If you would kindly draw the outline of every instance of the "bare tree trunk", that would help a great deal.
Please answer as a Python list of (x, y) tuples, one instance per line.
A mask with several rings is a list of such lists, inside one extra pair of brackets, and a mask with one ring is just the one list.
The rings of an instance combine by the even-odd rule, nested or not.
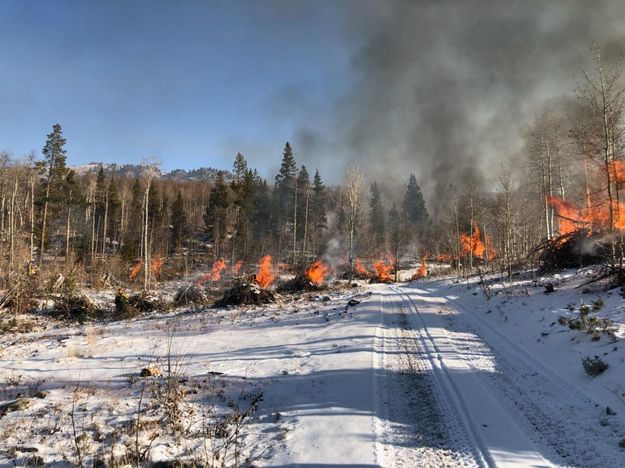
[(46, 189), (43, 209), (41, 227), (41, 232), (40, 249), (38, 263), (41, 267), (43, 259), (46, 235), (46, 227), (48, 211), (48, 207), (50, 191), (51, 183), (51, 176), (52, 175), (48, 174), (46, 185)]
[(18, 177), (17, 172), (15, 175), (13, 192), (11, 197), (9, 227), (10, 240), (9, 255), (9, 261), (11, 268), (13, 265), (14, 256), (15, 240), (15, 215), (16, 201), (16, 197), (18, 190)]
[(35, 223), (34, 197), (34, 192), (35, 178), (33, 173), (30, 180), (30, 242), (30, 261), (34, 261), (34, 253)]
[(106, 185), (105, 194), (105, 205), (103, 225), (102, 246), (102, 259), (105, 260), (106, 250), (107, 234), (108, 218), (109, 196), (109, 192), (110, 182)]
[(303, 245), (302, 250), (304, 257), (306, 254), (307, 242), (308, 220), (309, 198), (310, 189), (307, 189), (306, 193), (305, 212), (303, 240)]
[(92, 265), (95, 264), (95, 257), (97, 241), (96, 234), (96, 205), (95, 188), (91, 195), (92, 199), (91, 200), (91, 255), (91, 261)]
[(149, 287), (150, 281), (150, 250), (148, 230), (149, 230), (149, 193), (151, 182), (151, 177), (148, 177), (145, 194), (144, 203), (143, 229), (144, 255), (144, 288), (146, 291)]
[(298, 188), (297, 181), (295, 181), (294, 199), (293, 222), (293, 266), (297, 263), (297, 211), (298, 205), (297, 207), (298, 197)]
[(69, 260), (70, 242), (70, 234), (71, 212), (71, 201), (72, 191), (70, 187), (70, 189), (67, 204), (66, 228), (65, 256), (65, 260), (66, 264)]

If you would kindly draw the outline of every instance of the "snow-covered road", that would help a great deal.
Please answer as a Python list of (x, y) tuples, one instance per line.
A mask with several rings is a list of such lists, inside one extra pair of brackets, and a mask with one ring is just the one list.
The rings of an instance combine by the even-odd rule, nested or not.
[(359, 345), (323, 364), (328, 366), (319, 382), (319, 392), (306, 395), (312, 408), (324, 407), (324, 412), (295, 409), (291, 416), (297, 419), (279, 464), (334, 464), (399, 466), (624, 466), (625, 454), (617, 442), (625, 430), (621, 417), (613, 418), (606, 424), (605, 410), (571, 382), (564, 379), (452, 296), (446, 296), (442, 288), (426, 283), (421, 286), (376, 285), (370, 300), (360, 305), (352, 320), (335, 325), (332, 339), (341, 340), (340, 335), (357, 338)]
[[(557, 318), (575, 295), (565, 289), (554, 295), (528, 293), (521, 297), (502, 294), (487, 302), (479, 291), (452, 281), (431, 281), (400, 285), (370, 285), (330, 292), (330, 301), (313, 300), (305, 296), (269, 306), (249, 309), (183, 311), (147, 316), (137, 320), (81, 326), (56, 327), (19, 336), (0, 335), (0, 391), (0, 404), (31, 384), (49, 392), (44, 400), (35, 399), (32, 407), (0, 417), (0, 466), (16, 458), (11, 454), (23, 446), (34, 447), (45, 461), (57, 461), (71, 451), (71, 432), (56, 427), (67, 419), (74, 388), (85, 388), (82, 404), (101, 429), (110, 430), (134, 418), (142, 380), (130, 379), (149, 363), (162, 364), (167, 361), (169, 341), (190, 382), (203, 382), (209, 376), (219, 388), (249, 387), (263, 393), (263, 401), (254, 420), (246, 430), (246, 447), (251, 447), (258, 466), (319, 466), (324, 465), (410, 467), (427, 466), (559, 466), (610, 467), (625, 466), (625, 450), (618, 445), (625, 437), (625, 420), (622, 402), (608, 386), (624, 384), (622, 368), (625, 356), (618, 342), (598, 341), (558, 324)], [(195, 453), (198, 440), (191, 435), (183, 447), (165, 433), (150, 447), (151, 460), (166, 460)], [(580, 364), (580, 353), (600, 353), (610, 364), (610, 371), (594, 380), (584, 374)], [(200, 416), (206, 401), (190, 393), (186, 403)], [(606, 297), (606, 313), (618, 313), (620, 297)], [(362, 301), (354, 307), (345, 307), (350, 298)]]

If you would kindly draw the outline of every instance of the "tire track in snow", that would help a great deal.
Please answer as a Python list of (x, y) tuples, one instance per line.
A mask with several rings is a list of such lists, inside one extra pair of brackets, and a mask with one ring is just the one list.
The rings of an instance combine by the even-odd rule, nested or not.
[(530, 354), (476, 314), (468, 310), (459, 302), (446, 296), (438, 296), (448, 300), (447, 304), (438, 304), (438, 306), (451, 306), (464, 313), (453, 315), (456, 326), (462, 326), (463, 330), (469, 329), (485, 340), (487, 344), (483, 344), (497, 361), (497, 372), (488, 375), (491, 390), (524, 427), (537, 445), (543, 447), (545, 451), (557, 454), (567, 466), (601, 467), (612, 466), (623, 466), (625, 457), (617, 442), (625, 435), (625, 428), (620, 420), (611, 418), (606, 426), (599, 423), (606, 420), (604, 410), (572, 384), (549, 369)]
[(456, 411), (448, 399), (442, 397), (438, 382), (434, 377), (430, 363), (425, 357), (414, 331), (410, 326), (405, 310), (401, 305), (389, 307), (388, 294), (380, 294), (380, 305), (383, 321), (376, 334), (374, 345), (374, 367), (376, 371), (376, 434), (378, 463), (383, 466), (429, 467), (434, 466), (448, 467), (455, 466), (473, 467), (478, 465), (472, 452), (472, 445), (465, 436), (466, 430), (455, 417)]

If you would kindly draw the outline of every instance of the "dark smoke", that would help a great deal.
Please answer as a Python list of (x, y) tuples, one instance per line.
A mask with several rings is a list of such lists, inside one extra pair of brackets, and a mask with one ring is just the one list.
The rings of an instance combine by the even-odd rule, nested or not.
[(618, 0), (583, 1), (487, 1), (461, 0), (457, 1), (353, 1), (346, 12), (346, 41), (356, 45), (353, 66), (358, 75), (355, 86), (333, 109), (336, 134), (322, 136), (304, 127), (297, 142), (301, 155), (323, 159), (322, 166), (336, 167), (336, 154), (342, 154), (361, 165), (369, 179), (406, 181), (409, 172), (414, 172), (427, 195), (438, 195), (452, 181), (461, 180), (468, 167), (480, 171), (487, 180), (493, 180), (502, 162), (518, 155), (522, 148), (522, 138), (536, 113), (547, 100), (571, 99), (583, 70), (591, 68), (593, 44), (598, 44), (608, 61), (620, 57), (625, 41), (625, 8)]

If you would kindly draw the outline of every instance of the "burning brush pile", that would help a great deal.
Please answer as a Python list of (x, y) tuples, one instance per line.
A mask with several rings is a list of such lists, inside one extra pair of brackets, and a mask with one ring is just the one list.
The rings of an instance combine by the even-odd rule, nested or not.
[(373, 263), (375, 274), (370, 280), (371, 283), (393, 283), (393, 278), (392, 276), (394, 268), (394, 262), (387, 262), (380, 260)]
[(329, 266), (318, 259), (310, 265), (305, 271), (304, 274), (298, 274), (292, 279), (282, 284), (277, 288), (278, 292), (289, 293), (293, 293), (307, 291), (307, 292), (318, 291), (324, 289), (324, 281), (330, 271)]
[(605, 232), (583, 228), (567, 232), (554, 239), (549, 239), (542, 242), (536, 249), (540, 265), (539, 273), (543, 274), (568, 268), (579, 268), (584, 266), (595, 265), (610, 262), (611, 248), (610, 236)]
[(542, 242), (536, 249), (541, 266), (539, 271), (543, 273), (568, 268), (573, 268), (609, 262), (613, 253), (612, 249), (616, 242), (617, 233), (622, 232), (625, 228), (625, 205), (621, 202), (615, 203), (611, 215), (609, 209), (603, 204), (593, 207), (589, 198), (586, 208), (579, 208), (571, 202), (552, 196), (548, 201), (549, 205), (555, 209), (557, 215), (560, 235)]
[[(566, 268), (572, 268), (596, 264), (609, 264), (613, 267), (623, 253), (623, 235), (625, 231), (625, 203), (619, 199), (619, 190), (625, 182), (625, 161), (615, 160), (604, 166), (596, 174), (592, 174), (587, 183), (601, 188), (597, 190), (587, 188), (583, 207), (579, 207), (570, 201), (551, 196), (547, 201), (547, 206), (557, 214), (557, 226), (548, 221), (547, 231), (551, 233), (550, 238), (539, 245), (536, 250), (541, 264), (541, 272), (553, 271)], [(554, 232), (560, 233), (554, 236)]]
[(225, 291), (223, 297), (214, 304), (214, 307), (221, 308), (230, 306), (249, 305), (260, 305), (275, 302), (276, 299), (275, 294), (267, 289), (274, 282), (274, 275), (272, 269), (272, 257), (268, 255), (261, 259), (258, 273), (252, 276), (249, 281), (243, 282)]
[(369, 280), (370, 283), (389, 283), (393, 282), (394, 261), (390, 261), (380, 260), (373, 262), (373, 271), (370, 271), (360, 259), (356, 258), (354, 261), (353, 269), (346, 272), (344, 277), (365, 280)]

